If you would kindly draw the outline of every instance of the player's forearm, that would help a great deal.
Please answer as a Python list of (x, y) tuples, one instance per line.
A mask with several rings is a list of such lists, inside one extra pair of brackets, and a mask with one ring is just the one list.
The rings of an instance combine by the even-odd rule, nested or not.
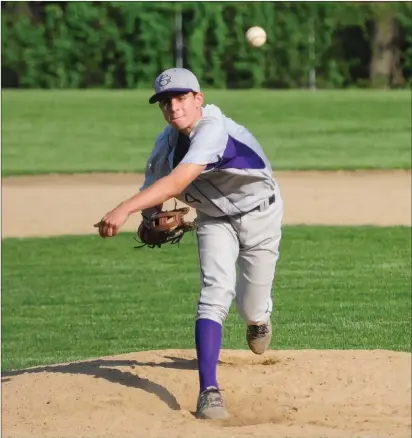
[(128, 199), (120, 204), (123, 208), (124, 207), (129, 215), (139, 211), (146, 210), (161, 205), (166, 201), (176, 196), (181, 192), (181, 188), (176, 185), (170, 177), (164, 177), (156, 182), (152, 185)]

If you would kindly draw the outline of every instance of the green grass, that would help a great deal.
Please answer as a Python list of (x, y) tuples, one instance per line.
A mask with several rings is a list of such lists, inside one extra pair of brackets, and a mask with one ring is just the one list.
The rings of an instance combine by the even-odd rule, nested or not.
[[(19, 239), (11, 238), (3, 240), (2, 256), (2, 368), (7, 370), (149, 349), (194, 348), (193, 331), (199, 281), (196, 242), (193, 235), (186, 236), (180, 246), (167, 246), (161, 249), (135, 249), (131, 233), (124, 233), (113, 239), (104, 240), (94, 236)], [(275, 289), (274, 334), (272, 347), (278, 349), (386, 349), (411, 351), (411, 229), (405, 227), (385, 228), (363, 227), (289, 227), (284, 230)], [(244, 338), (244, 326), (233, 305), (224, 329), (224, 348), (247, 348)]]
[[(261, 142), (275, 169), (386, 169), (411, 167), (411, 91), (383, 91), (361, 90), (335, 91), (271, 91), (267, 90), (221, 91), (211, 90), (206, 92), (206, 103), (216, 103), (230, 117), (247, 126)], [(143, 170), (156, 136), (165, 125), (158, 107), (146, 102), (152, 91), (112, 91), (94, 90), (52, 91), (2, 90), (2, 175), (22, 174), (115, 171), (135, 172)]]

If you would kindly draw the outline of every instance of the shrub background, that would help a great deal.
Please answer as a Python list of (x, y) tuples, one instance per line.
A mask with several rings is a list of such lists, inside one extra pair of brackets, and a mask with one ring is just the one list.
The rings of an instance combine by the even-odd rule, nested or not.
[[(175, 64), (176, 18), (182, 14), (183, 40), (183, 65), (196, 73), (203, 86), (218, 88), (297, 88), (309, 87), (309, 77), (316, 70), (316, 87), (322, 88), (367, 87), (405, 87), (411, 84), (412, 70), (412, 8), (409, 2), (156, 2), (2, 2), (2, 87), (42, 88), (151, 88), (153, 79), (160, 71)], [(252, 25), (263, 26), (268, 34), (268, 44), (257, 50), (248, 46), (243, 33)]]

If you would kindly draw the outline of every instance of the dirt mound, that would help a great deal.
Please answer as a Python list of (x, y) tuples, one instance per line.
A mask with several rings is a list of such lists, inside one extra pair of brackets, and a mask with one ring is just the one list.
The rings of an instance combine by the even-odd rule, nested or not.
[(168, 350), (134, 353), (85, 361), (4, 373), (2, 379), (2, 436), (29, 437), (83, 436), (92, 437), (242, 437), (246, 436), (255, 437), (411, 437), (411, 354), (379, 350), (373, 351), (269, 351), (263, 356), (254, 356), (250, 351), (224, 350), (220, 356), (219, 377), (231, 419), (219, 422), (201, 421), (194, 418), (198, 384), (195, 352), (191, 350)]
[[(213, 423), (196, 420), (193, 415), (196, 403), (198, 383), (194, 350), (141, 352), (80, 362), (2, 373), (2, 436), (9, 437), (183, 437), (246, 437), (411, 437), (411, 354), (386, 351), (273, 351), (261, 357), (254, 356), (250, 351), (222, 351), (219, 378), (231, 417), (227, 422)], [(3, 178), (2, 183), (2, 237), (16, 237), (96, 233), (93, 224), (120, 201), (136, 192), (143, 179), (138, 175), (108, 174), (104, 175), (58, 175), (18, 178)], [(378, 172), (278, 172), (277, 176), (285, 201), (285, 224), (372, 225), (411, 225), (411, 171)], [(138, 216), (129, 220), (123, 230), (135, 230), (140, 220)]]

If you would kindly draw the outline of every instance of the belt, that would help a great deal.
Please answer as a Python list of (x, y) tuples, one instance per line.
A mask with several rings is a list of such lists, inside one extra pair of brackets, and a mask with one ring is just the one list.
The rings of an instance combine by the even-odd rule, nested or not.
[(246, 212), (238, 213), (234, 215), (231, 216), (234, 217), (240, 217), (250, 213), (256, 210), (259, 210), (262, 204), (266, 201), (268, 202), (268, 206), (272, 205), (275, 201), (276, 198), (274, 193), (266, 200), (261, 202), (259, 205), (252, 209)]
[[(275, 201), (275, 194), (274, 194), (268, 198), (268, 206), (272, 205)], [(260, 204), (251, 210), (246, 213), (249, 213), (256, 210), (260, 209), (260, 207), (262, 204), (262, 203)]]

